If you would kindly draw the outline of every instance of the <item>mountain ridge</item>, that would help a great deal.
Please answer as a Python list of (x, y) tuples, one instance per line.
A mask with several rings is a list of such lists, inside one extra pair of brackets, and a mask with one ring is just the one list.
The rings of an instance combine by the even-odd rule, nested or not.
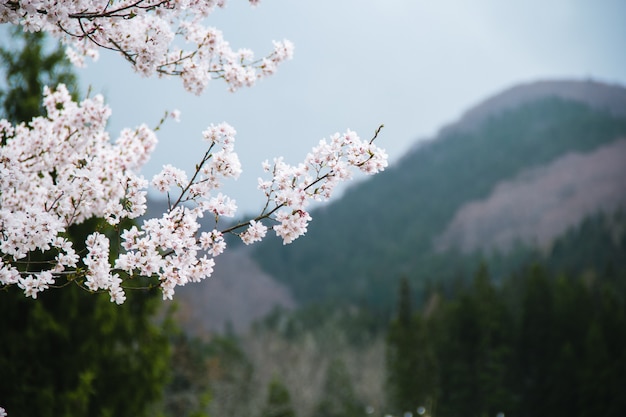
[(254, 257), (264, 270), (291, 288), (298, 301), (312, 302), (329, 298), (363, 303), (388, 304), (394, 295), (390, 279), (394, 280), (403, 275), (418, 276), (423, 287), (425, 280), (457, 276), (474, 267), (483, 254), (467, 257), (434, 253), (433, 241), (443, 232), (463, 204), (487, 198), (500, 181), (514, 178), (523, 171), (549, 164), (568, 152), (587, 153), (626, 136), (626, 91), (624, 87), (589, 81), (565, 80), (528, 83), (511, 88), (484, 101), (468, 110), (457, 123), (442, 128), (435, 138), (422, 142), (383, 173), (347, 189), (340, 200), (315, 210), (307, 237), (283, 249), (275, 242), (264, 242), (254, 250)]
[(456, 130), (472, 130), (489, 118), (495, 116), (504, 111), (514, 108), (531, 101), (550, 96), (583, 103), (596, 110), (606, 110), (615, 115), (621, 116), (626, 115), (626, 89), (617, 84), (610, 84), (589, 79), (584, 81), (571, 79), (565, 80), (541, 80), (517, 84), (493, 95), (481, 101), (463, 113), (458, 120), (443, 127), (438, 131), (438, 136), (446, 135)]
[[(177, 295), (182, 310), (179, 317), (187, 331), (198, 334), (223, 330), (229, 326), (238, 333), (269, 312), (277, 304), (289, 309), (320, 301), (365, 305), (388, 309), (395, 299), (396, 281), (402, 276), (409, 277), (417, 293), (436, 281), (456, 279), (472, 272), (494, 246), (476, 246), (467, 254), (461, 246), (449, 245), (447, 251), (437, 250), (438, 239), (459, 222), (468, 204), (485, 204), (504, 190), (515, 193), (514, 185), (538, 175), (537, 183), (541, 183), (541, 173), (563, 158), (575, 169), (580, 162), (606, 146), (612, 155), (611, 147), (626, 136), (626, 88), (592, 81), (543, 81), (521, 84), (484, 100), (464, 113), (457, 122), (443, 127), (434, 138), (419, 143), (383, 173), (348, 187), (340, 199), (314, 210), (307, 235), (286, 247), (273, 237), (254, 247), (233, 250), (230, 258), (223, 255), (216, 259), (216, 271), (209, 281), (182, 289)], [(519, 262), (524, 262), (524, 251)]]

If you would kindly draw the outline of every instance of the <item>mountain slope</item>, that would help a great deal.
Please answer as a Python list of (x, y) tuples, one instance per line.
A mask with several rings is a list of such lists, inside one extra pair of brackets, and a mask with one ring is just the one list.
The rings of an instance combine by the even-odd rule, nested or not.
[(610, 213), (626, 206), (626, 138), (608, 144), (588, 153), (569, 153), (544, 166), (523, 171), (513, 179), (499, 182), (487, 198), (468, 202), (459, 209), (443, 233), (437, 237), (435, 243), (437, 250), (444, 251), (454, 247), (466, 253), (478, 250), (506, 250), (521, 242), (545, 248), (570, 228), (577, 226), (584, 218), (593, 215), (600, 210)]
[(526, 171), (548, 165), (569, 152), (586, 154), (626, 136), (626, 89), (592, 82), (567, 81), (535, 83), (511, 89), (486, 101), (466, 113), (457, 124), (445, 127), (433, 140), (422, 143), (389, 170), (348, 190), (340, 201), (316, 211), (306, 237), (285, 248), (275, 241), (269, 241), (257, 247), (254, 256), (266, 271), (292, 289), (293, 294), (301, 302), (329, 299), (387, 305), (393, 300), (396, 280), (404, 274), (422, 283), (428, 280), (452, 279), (476, 265), (478, 257), (436, 252), (434, 244), (449, 226), (460, 209), (469, 202), (488, 199), (502, 181), (511, 180)]

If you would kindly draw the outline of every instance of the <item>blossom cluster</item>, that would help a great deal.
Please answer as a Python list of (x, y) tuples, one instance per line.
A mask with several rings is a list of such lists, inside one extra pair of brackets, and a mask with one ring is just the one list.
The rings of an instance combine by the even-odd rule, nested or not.
[[(272, 228), (281, 237), (286, 245), (305, 233), (311, 217), (306, 210), (310, 201), (324, 201), (330, 198), (335, 187), (341, 182), (352, 178), (351, 168), (356, 168), (365, 173), (372, 174), (382, 171), (387, 165), (387, 153), (373, 143), (378, 131), (371, 141), (362, 141), (355, 132), (349, 130), (343, 134), (335, 133), (329, 140), (323, 139), (306, 156), (304, 162), (294, 166), (288, 164), (281, 158), (275, 159), (272, 166), (266, 161), (263, 165), (265, 172), (271, 172), (274, 177), (270, 180), (259, 179), (258, 188), (263, 191), (268, 201), (274, 202), (274, 208), (269, 212), (275, 215), (274, 219), (279, 223)], [(258, 236), (260, 227), (251, 223), (249, 236)]]
[[(99, 48), (118, 51), (141, 75), (180, 76), (185, 89), (199, 95), (207, 86), (211, 79), (222, 78), (232, 92), (246, 86), (252, 86), (260, 78), (273, 74), (280, 63), (291, 58), (293, 54), (293, 45), (289, 40), (274, 41), (273, 51), (263, 58), (255, 58), (253, 52), (248, 49), (233, 50), (218, 29), (206, 26), (203, 22), (218, 8), (224, 7), (227, 0), (57, 0), (53, 2), (46, 0), (16, 0), (0, 2), (0, 23), (20, 24), (28, 31), (45, 31), (59, 38), (68, 45), (67, 54), (71, 61), (78, 66), (84, 65), (86, 56), (97, 60)], [(254, 6), (259, 0), (247, 0)]]
[[(291, 166), (278, 157), (272, 165), (264, 163), (264, 168), (272, 178), (258, 181), (266, 198), (264, 209), (255, 219), (217, 230), (219, 218), (235, 216), (237, 206), (234, 200), (218, 191), (224, 180), (239, 177), (241, 166), (234, 148), (236, 131), (226, 123), (209, 126), (202, 134), (208, 149), (191, 175), (168, 164), (149, 182), (137, 174), (148, 159), (157, 142), (155, 132), (144, 125), (134, 129), (124, 129), (114, 142), (104, 129), (111, 112), (99, 95), (76, 104), (62, 84), (54, 92), (46, 88), (44, 100), (47, 116), (14, 126), (4, 120), (0, 121), (0, 286), (17, 285), (29, 296), (35, 298), (41, 291), (72, 281), (91, 291), (107, 291), (112, 302), (123, 303), (125, 282), (139, 276), (151, 277), (162, 290), (164, 299), (171, 299), (177, 286), (200, 281), (212, 275), (216, 257), (226, 250), (225, 233), (236, 234), (247, 244), (262, 240), (270, 228), (287, 244), (305, 233), (311, 217), (306, 210), (310, 201), (328, 199), (339, 182), (349, 179), (353, 168), (371, 174), (383, 170), (387, 164), (385, 152), (373, 143), (378, 131), (371, 141), (363, 141), (352, 131), (333, 135), (329, 141), (321, 140), (299, 165)], [(150, 185), (167, 196), (170, 208), (160, 217), (143, 219), (139, 224), (128, 225), (127, 219), (136, 219), (145, 214), (147, 189)], [(93, 217), (106, 219), (109, 229), (95, 230), (80, 245), (86, 249), (78, 254), (67, 228)], [(210, 231), (202, 230), (198, 220), (205, 216), (214, 216), (216, 228)], [(114, 236), (120, 247), (110, 247)]]
[[(48, 116), (35, 118), (28, 124), (12, 125), (5, 120), (0, 120), (0, 221), (0, 284), (17, 284), (28, 295), (33, 297), (53, 283), (52, 274), (60, 275), (77, 267), (79, 258), (67, 236), (67, 228), (92, 217), (105, 217), (112, 225), (124, 218), (134, 219), (144, 214), (146, 209), (146, 181), (135, 173), (144, 165), (157, 142), (155, 133), (144, 124), (135, 129), (125, 129), (113, 143), (105, 129), (111, 111), (99, 95), (78, 103), (74, 102), (65, 87), (61, 84), (55, 91), (45, 90), (43, 99)], [(103, 270), (103, 262), (97, 262), (103, 252), (108, 258), (108, 246), (94, 238), (101, 247), (86, 258), (92, 266), (94, 279), (101, 275), (97, 271)], [(55, 253), (54, 258), (45, 267), (31, 260), (31, 253)], [(89, 288), (109, 288), (113, 298), (119, 287), (109, 283), (103, 286), (90, 283)]]

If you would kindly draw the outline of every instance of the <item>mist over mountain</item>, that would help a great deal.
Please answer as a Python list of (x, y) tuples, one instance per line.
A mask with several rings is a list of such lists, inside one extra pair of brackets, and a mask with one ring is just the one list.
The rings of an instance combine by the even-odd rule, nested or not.
[[(592, 81), (568, 81), (535, 82), (514, 87), (488, 99), (468, 111), (455, 123), (442, 128), (436, 137), (422, 142), (387, 171), (348, 189), (342, 199), (316, 210), (306, 238), (285, 247), (275, 240), (265, 242), (254, 249), (254, 258), (266, 272), (291, 289), (297, 301), (302, 303), (330, 300), (388, 306), (393, 298), (397, 280), (402, 276), (410, 277), (419, 289), (433, 282), (450, 281), (471, 273), (482, 260), (493, 255), (517, 257), (516, 265), (522, 264), (538, 244), (545, 252), (567, 231), (599, 212), (610, 214), (624, 207), (626, 199), (624, 141), (626, 137), (626, 88)], [(516, 250), (521, 246), (530, 248), (526, 251)]]

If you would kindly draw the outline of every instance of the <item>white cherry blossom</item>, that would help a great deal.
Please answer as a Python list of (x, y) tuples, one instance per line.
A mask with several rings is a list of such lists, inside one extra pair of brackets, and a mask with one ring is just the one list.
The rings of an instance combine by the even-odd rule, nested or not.
[[(216, 258), (227, 249), (225, 235), (236, 234), (246, 245), (263, 240), (270, 229), (287, 245), (305, 233), (312, 219), (308, 209), (310, 202), (328, 200), (338, 183), (350, 179), (355, 169), (372, 175), (386, 168), (388, 155), (374, 144), (379, 128), (370, 141), (363, 141), (352, 131), (322, 139), (300, 163), (291, 166), (281, 158), (261, 164), (267, 178), (259, 179), (259, 188), (266, 202), (257, 217), (223, 227), (224, 218), (233, 218), (238, 210), (234, 199), (220, 191), (224, 180), (237, 179), (243, 170), (235, 149), (236, 130), (226, 122), (210, 125), (200, 134), (208, 149), (190, 173), (168, 164), (148, 182), (139, 174), (157, 145), (156, 131), (144, 124), (122, 130), (114, 140), (105, 129), (111, 112), (100, 94), (76, 103), (64, 85), (44, 89), (43, 104), (47, 115), (16, 125), (0, 119), (0, 287), (17, 286), (29, 297), (37, 298), (40, 292), (74, 283), (91, 292), (107, 292), (112, 302), (123, 304), (129, 281), (142, 276), (161, 289), (164, 299), (172, 299), (178, 286), (198, 282), (211, 276)], [(68, 44), (68, 56), (78, 65), (84, 64), (86, 57), (97, 58), (98, 49), (117, 50), (141, 75), (179, 76), (187, 90), (200, 94), (212, 79), (223, 79), (231, 91), (254, 84), (260, 78), (275, 73), (278, 65), (293, 56), (293, 45), (288, 41), (274, 41), (272, 52), (259, 59), (248, 49), (233, 51), (218, 29), (204, 26), (205, 19), (226, 4), (225, 0), (19, 0), (0, 2), (0, 22), (21, 25), (26, 31), (46, 31)], [(167, 197), (168, 209), (159, 216), (145, 219), (147, 190), (150, 186)], [(83, 242), (73, 242), (68, 229), (91, 219), (103, 219)], [(201, 230), (199, 219), (209, 215), (217, 224), (212, 231)], [(180, 111), (167, 112), (165, 118), (180, 119)], [(87, 249), (77, 252), (74, 243)], [(254, 7), (258, 0), (248, 0)]]
[[(76, 66), (86, 66), (85, 58), (97, 59), (101, 48), (117, 52), (131, 64), (135, 71), (144, 76), (180, 76), (185, 89), (195, 94), (201, 94), (212, 79), (222, 79), (227, 83), (229, 90), (234, 91), (246, 86), (253, 86), (257, 80), (274, 73), (279, 64), (293, 57), (293, 45), (289, 40), (273, 41), (273, 49), (264, 57), (257, 60), (249, 49), (233, 50), (217, 28), (205, 26), (205, 22), (217, 9), (225, 7), (226, 0), (57, 0), (53, 2), (46, 0), (16, 0), (0, 2), (0, 23), (20, 24), (26, 32), (45, 31), (59, 38), (68, 45), (67, 55)], [(248, 0), (252, 6), (258, 4), (258, 0)]]

